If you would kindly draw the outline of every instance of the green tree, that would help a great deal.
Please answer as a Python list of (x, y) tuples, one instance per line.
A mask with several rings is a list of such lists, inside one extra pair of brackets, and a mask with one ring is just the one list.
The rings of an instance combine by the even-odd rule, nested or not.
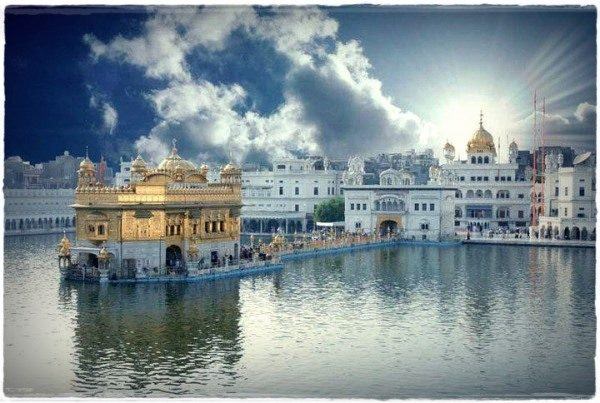
[(316, 206), (314, 216), (316, 222), (329, 222), (344, 221), (344, 199), (340, 197), (336, 197), (325, 201), (320, 203)]

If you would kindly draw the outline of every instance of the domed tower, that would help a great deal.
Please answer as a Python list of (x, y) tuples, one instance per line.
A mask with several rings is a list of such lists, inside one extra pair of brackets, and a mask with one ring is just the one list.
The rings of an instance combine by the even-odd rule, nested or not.
[(483, 114), (481, 111), (480, 116), (480, 124), (479, 129), (475, 131), (472, 137), (467, 144), (467, 154), (469, 163), (474, 164), (485, 164), (494, 163), (497, 154), (492, 135), (483, 127)]
[(90, 186), (96, 184), (96, 175), (95, 168), (93, 162), (89, 159), (87, 147), (86, 148), (86, 156), (79, 166), (78, 173), (78, 186)]
[(455, 147), (451, 144), (448, 141), (443, 148), (444, 156), (446, 159), (448, 163), (449, 163), (454, 160), (455, 156)]
[(517, 158), (518, 154), (518, 147), (517, 143), (513, 140), (509, 146), (509, 162), (512, 163), (516, 163)]
[(196, 169), (195, 165), (191, 162), (184, 159), (178, 155), (178, 151), (176, 147), (176, 141), (174, 138), (172, 144), (172, 149), (170, 153), (158, 166), (158, 170), (164, 171), (168, 173), (179, 172), (181, 173), (187, 171), (194, 170)]
[(200, 168), (199, 169), (199, 173), (205, 177), (206, 179), (207, 177), (210, 169), (209, 166), (206, 164), (202, 164)]
[(226, 166), (221, 169), (220, 174), (220, 178), (222, 183), (241, 184), (241, 176), (242, 172), (241, 169), (232, 163), (228, 163)]
[(138, 154), (134, 161), (132, 161), (131, 168), (131, 183), (137, 183), (143, 180), (147, 172), (147, 165), (144, 159)]

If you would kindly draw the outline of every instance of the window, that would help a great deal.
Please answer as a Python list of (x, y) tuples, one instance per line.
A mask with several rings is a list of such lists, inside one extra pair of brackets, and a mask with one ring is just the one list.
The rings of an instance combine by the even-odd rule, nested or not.
[(458, 227), (460, 226), (460, 221), (455, 221), (454, 224), (457, 228)]
[(363, 210), (367, 210), (367, 204), (365, 203), (363, 203)]
[(518, 218), (522, 218), (520, 219), (524, 218), (524, 212), (521, 210), (519, 210), (518, 213)]
[(356, 229), (360, 229), (361, 227), (361, 222), (357, 222), (356, 221), (355, 226)]
[(205, 233), (209, 233), (210, 231), (210, 222), (206, 221), (208, 222), (205, 222)]
[(197, 224), (193, 224), (192, 231), (193, 234), (197, 234)]
[(331, 194), (330, 191), (331, 193), (330, 187), (327, 187), (327, 194), (330, 195)]
[(354, 210), (354, 203), (351, 203), (350, 206), (350, 210)]
[(359, 210), (361, 210), (361, 204), (359, 203), (356, 204), (356, 209)]
[(500, 179), (500, 181), (505, 181), (506, 179), (506, 177), (505, 176), (501, 176)]
[(295, 195), (299, 195), (299, 187), (295, 187)]
[(482, 181), (482, 177), (480, 175), (478, 178), (477, 176), (477, 181)]
[(460, 179), (460, 181), (465, 181), (465, 177), (463, 176), (461, 176)]
[(499, 177), (497, 175), (495, 178), (495, 181), (499, 181)]
[(579, 190), (579, 196), (585, 196), (585, 187), (580, 187)]
[(524, 199), (524, 194), (518, 194), (518, 198), (520, 199)]
[(475, 181), (476, 180), (475, 176), (471, 176), (471, 181)]
[(564, 216), (566, 217), (568, 214), (568, 208), (564, 208)]
[(489, 163), (489, 158), (490, 157), (486, 156), (484, 158), (484, 163), (487, 163), (485, 164)]
[(474, 157), (471, 158), (471, 163), (474, 164), (476, 163), (476, 158)]
[(565, 187), (564, 190), (564, 196), (568, 196), (568, 187)]
[(422, 203), (422, 206), (421, 207), (423, 211), (426, 211), (427, 209), (427, 205), (426, 203)]
[(313, 193), (314, 195), (318, 195), (319, 194), (319, 190), (318, 187), (314, 187)]
[(297, 213), (299, 210), (299, 205), (297, 204), (295, 204), (294, 208)]
[(559, 188), (557, 187), (555, 187), (554, 195), (557, 196), (559, 196)]
[(489, 177), (488, 176), (484, 176), (483, 180), (484, 178), (484, 181), (489, 181)]
[(429, 227), (428, 223), (421, 223), (420, 226), (421, 230), (428, 230), (429, 228)]
[(283, 170), (285, 169), (285, 165), (277, 165), (277, 169), (279, 170)]
[(419, 211), (419, 204), (417, 203), (414, 204), (414, 209), (415, 211)]
[(432, 203), (430, 203), (429, 208), (430, 211), (434, 211), (434, 204)]
[(98, 228), (98, 235), (104, 235), (105, 231), (104, 230), (104, 225), (99, 225)]
[(279, 189), (279, 195), (283, 195), (284, 193), (284, 188), (280, 186)]

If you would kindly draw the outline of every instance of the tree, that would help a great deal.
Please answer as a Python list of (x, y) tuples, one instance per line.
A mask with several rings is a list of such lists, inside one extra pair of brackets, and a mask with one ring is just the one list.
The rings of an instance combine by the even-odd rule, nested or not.
[(331, 222), (344, 221), (344, 212), (345, 206), (344, 199), (340, 197), (336, 197), (325, 201), (318, 204), (315, 209), (315, 214), (314, 214), (316, 222)]

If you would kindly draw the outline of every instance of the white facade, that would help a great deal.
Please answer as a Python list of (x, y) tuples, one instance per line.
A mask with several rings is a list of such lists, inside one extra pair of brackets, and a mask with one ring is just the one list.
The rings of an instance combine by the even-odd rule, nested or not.
[(454, 225), (457, 230), (462, 229), (481, 230), (502, 227), (527, 229), (530, 222), (530, 194), (531, 182), (522, 177), (518, 179), (518, 171), (519, 167), (514, 158), (515, 151), (517, 147), (514, 141), (509, 147), (509, 155), (510, 161), (506, 163), (500, 163), (496, 161), (496, 151), (492, 136), (485, 130), (481, 121), (480, 128), (475, 132), (468, 145), (466, 160), (454, 160), (454, 147), (450, 144), (446, 144), (444, 151), (447, 162), (439, 167), (432, 166), (430, 170), (430, 183), (441, 185), (456, 187), (456, 203), (454, 215)]
[(551, 155), (546, 157), (546, 167), (544, 188), (544, 212), (539, 218), (539, 235), (543, 238), (578, 239), (595, 239), (596, 219), (595, 192), (595, 155), (589, 152), (576, 156), (573, 162), (573, 167), (560, 167), (560, 157)]
[(272, 233), (279, 229), (287, 233), (299, 232), (312, 230), (314, 226), (313, 214), (316, 205), (330, 198), (341, 195), (340, 187), (342, 183), (342, 172), (328, 169), (327, 159), (282, 159), (274, 161), (272, 171), (242, 172), (242, 233)]
[(431, 185), (422, 185), (418, 186), (410, 185), (365, 185), (361, 186), (344, 186), (345, 210), (345, 230), (351, 232), (377, 233), (384, 236), (389, 233), (398, 234), (405, 238), (412, 239), (443, 240), (454, 236), (454, 224), (453, 219), (455, 188)]
[(71, 206), (75, 199), (75, 189), (4, 189), (5, 213), (5, 235), (34, 234), (49, 233), (67, 231), (74, 231), (75, 211)]
[(115, 174), (115, 187), (121, 187), (129, 185), (131, 182), (131, 167), (132, 161), (123, 161), (121, 158), (120, 165), (120, 171)]

